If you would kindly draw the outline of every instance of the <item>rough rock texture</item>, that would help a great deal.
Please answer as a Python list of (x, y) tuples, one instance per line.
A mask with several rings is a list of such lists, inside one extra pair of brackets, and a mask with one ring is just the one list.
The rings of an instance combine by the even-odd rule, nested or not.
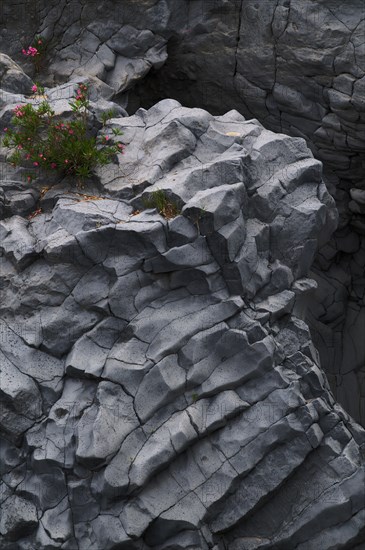
[[(236, 110), (216, 117), (203, 110), (184, 108), (175, 100), (165, 100), (130, 117), (116, 117), (108, 123), (108, 132), (120, 127), (127, 147), (116, 163), (100, 169), (87, 190), (78, 190), (65, 180), (41, 192), (41, 178), (33, 190), (21, 183), (22, 172), (9, 168), (2, 188), (13, 193), (0, 224), (2, 260), (1, 351), (3, 360), (1, 425), (2, 489), (1, 547), (5, 549), (146, 550), (360, 549), (364, 539), (364, 430), (334, 401), (305, 321), (307, 296), (317, 287), (308, 274), (318, 246), (327, 242), (337, 223), (337, 214), (322, 178), (321, 163), (313, 158), (303, 139), (269, 132), (256, 120), (246, 120)], [(167, 220), (154, 209), (145, 209), (143, 201), (161, 189), (180, 212)], [(26, 200), (19, 200), (21, 194), (31, 194), (42, 213), (29, 219)], [(65, 86), (49, 92), (54, 108), (63, 111)], [(4, 122), (19, 96), (9, 94), (0, 116)]]
[(312, 276), (319, 284), (311, 308), (310, 326), (333, 391), (351, 414), (365, 425), (365, 354), (363, 333), (365, 325), (364, 289), (365, 253), (365, 161), (365, 48), (364, 44), (365, 18), (364, 0), (220, 0), (125, 0), (118, 2), (107, 0), (42, 0), (31, 2), (4, 0), (0, 9), (2, 48), (30, 70), (33, 66), (20, 55), (21, 48), (27, 46), (36, 33), (41, 33), (50, 43), (43, 75), (50, 82), (64, 80), (74, 74), (93, 75), (103, 82), (107, 100), (117, 93), (119, 103), (133, 112), (138, 105), (151, 106), (161, 98), (172, 97), (191, 107), (202, 107), (217, 115), (233, 108), (250, 118), (256, 117), (267, 129), (305, 138), (314, 155), (324, 163), (327, 187), (335, 198), (340, 215), (338, 229), (329, 243), (321, 250), (313, 268)]
[[(4, 2), (2, 13), (4, 26), (1, 31), (5, 51), (20, 61), (22, 48), (39, 32), (49, 42), (47, 60), (51, 65), (44, 65), (48, 78), (68, 78), (74, 73), (92, 75), (104, 80), (117, 94), (129, 89), (152, 69), (154, 74), (138, 90), (151, 104), (162, 95), (181, 99), (191, 107), (203, 105), (211, 111), (223, 113), (234, 107), (244, 114), (257, 117), (267, 127), (306, 138), (318, 156), (344, 178), (363, 178), (364, 131), (365, 55), (363, 39), (365, 28), (364, 0), (352, 0), (350, 5), (339, 0), (262, 0), (133, 0), (126, 0), (120, 3), (73, 0), (40, 0), (31, 9), (23, 2)], [(352, 200), (357, 204), (363, 204), (355, 194)]]

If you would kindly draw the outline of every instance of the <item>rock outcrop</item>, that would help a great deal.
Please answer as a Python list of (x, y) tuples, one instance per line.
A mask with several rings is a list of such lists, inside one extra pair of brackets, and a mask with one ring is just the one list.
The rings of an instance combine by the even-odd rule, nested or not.
[(3, 2), (1, 15), (3, 22), (0, 32), (4, 51), (24, 64), (20, 51), (40, 32), (49, 45), (42, 75), (49, 83), (63, 81), (76, 74), (90, 75), (103, 82), (107, 100), (117, 95), (119, 103), (131, 113), (140, 105), (148, 107), (163, 98), (173, 98), (192, 108), (200, 107), (220, 115), (233, 108), (249, 118), (255, 117), (268, 129), (304, 138), (316, 157), (324, 163), (326, 184), (335, 199), (340, 216), (338, 230), (319, 254), (314, 264), (312, 276), (319, 284), (311, 307), (310, 326), (333, 391), (349, 412), (365, 425), (365, 354), (363, 334), (365, 323), (364, 293), (365, 249), (365, 166), (364, 162), (365, 144), (365, 66), (364, 49), (365, 13), (363, 0), (351, 0), (351, 4), (338, 0), (168, 0), (84, 1), (80, 0), (40, 0), (31, 4), (24, 2)]
[[(182, 549), (360, 549), (364, 536), (364, 432), (333, 398), (305, 320), (308, 296), (315, 291), (316, 283), (308, 275), (318, 247), (327, 242), (337, 223), (337, 211), (322, 179), (322, 164), (314, 159), (304, 140), (270, 132), (256, 120), (247, 120), (234, 109), (219, 117), (168, 99), (132, 116), (111, 118), (106, 131), (119, 128), (127, 147), (116, 163), (103, 167), (83, 191), (66, 179), (46, 188), (41, 177), (32, 188), (21, 182), (22, 172), (8, 168), (3, 179), (4, 205), (0, 228), (2, 259), (1, 351), (3, 364), (2, 385), (2, 490), (1, 547), (5, 549), (173, 550)], [(67, 86), (47, 91), (57, 113), (64, 109)], [(5, 121), (13, 102), (27, 101), (8, 92), (1, 116)], [(170, 208), (171, 216), (164, 217), (151, 205), (157, 196)]]

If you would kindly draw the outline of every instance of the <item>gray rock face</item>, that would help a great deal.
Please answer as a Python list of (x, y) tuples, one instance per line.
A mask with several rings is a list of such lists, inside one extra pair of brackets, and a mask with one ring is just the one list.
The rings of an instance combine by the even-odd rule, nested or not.
[[(41, 0), (30, 9), (25, 3), (5, 3), (3, 10), (4, 25), (1, 31), (5, 51), (20, 60), (25, 41), (32, 40), (37, 31), (49, 42), (47, 57), (52, 64), (46, 74), (68, 79), (72, 74), (93, 75), (106, 83), (116, 94), (130, 89), (153, 68), (153, 74), (137, 92), (151, 103), (163, 96), (177, 98), (192, 107), (202, 106), (219, 115), (234, 107), (245, 115), (256, 117), (270, 129), (306, 138), (317, 156), (347, 180), (351, 178), (353, 184), (363, 178), (364, 122), (365, 61), (363, 48), (364, 10), (363, 0), (352, 0), (351, 6), (337, 0), (323, 0), (320, 4), (311, 0), (266, 0), (258, 3), (253, 0), (147, 0), (127, 0), (120, 6), (109, 0), (88, 2), (87, 9), (81, 1)], [(362, 204), (357, 198), (351, 197), (355, 204)]]
[(232, 107), (248, 117), (256, 117), (265, 127), (275, 131), (305, 138), (315, 157), (324, 163), (326, 179), (340, 213), (339, 228), (328, 245), (321, 250), (313, 268), (312, 277), (319, 283), (311, 307), (310, 326), (335, 395), (351, 414), (365, 425), (365, 351), (362, 337), (365, 327), (365, 217), (364, 201), (365, 183), (365, 54), (363, 38), (365, 33), (365, 9), (363, 0), (355, 0), (350, 3), (328, 0), (318, 2), (310, 0), (212, 0), (195, 0), (185, 10), (182, 3), (169, 2), (172, 16), (169, 22), (175, 32), (169, 43), (167, 61), (160, 71), (152, 74), (136, 88), (143, 105), (151, 105), (158, 97), (172, 97), (191, 107), (199, 106), (219, 115)]
[[(120, 104), (132, 113), (141, 105), (149, 107), (162, 98), (171, 97), (190, 107), (203, 107), (218, 116), (234, 108), (249, 118), (255, 117), (268, 129), (305, 139), (317, 159), (324, 163), (326, 184), (335, 199), (340, 216), (338, 230), (314, 262), (312, 277), (319, 283), (311, 308), (310, 326), (333, 391), (355, 418), (365, 424), (364, 387), (365, 382), (363, 342), (365, 246), (364, 198), (365, 66), (363, 35), (365, 16), (363, 0), (351, 0), (351, 4), (337, 0), (210, 0), (125, 0), (116, 4), (110, 0), (88, 1), (87, 6), (80, 0), (39, 0), (30, 4), (21, 0), (16, 2), (4, 2), (0, 13), (2, 49), (32, 72), (34, 66), (19, 52), (32, 41), (36, 33), (41, 33), (48, 43), (46, 59), (41, 65), (42, 78), (50, 84), (81, 75), (93, 78), (93, 86), (103, 90), (103, 98), (110, 99), (116, 95)], [(2, 88), (12, 91), (20, 79), (18, 68), (2, 58)], [(10, 190), (13, 210), (31, 211), (36, 198), (15, 188)], [(22, 75), (22, 83), (28, 86), (29, 78)]]
[[(105, 131), (120, 128), (127, 147), (115, 162), (97, 171), (93, 197), (61, 182), (41, 196), (42, 213), (30, 219), (16, 213), (1, 221), (2, 352), (5, 366), (2, 381), (2, 501), (6, 510), (0, 530), (3, 549), (124, 549), (133, 550), (210, 549), (359, 548), (364, 539), (364, 430), (335, 402), (304, 319), (307, 296), (317, 286), (308, 276), (319, 243), (325, 242), (336, 227), (337, 212), (322, 180), (321, 167), (302, 139), (272, 133), (255, 120), (246, 120), (236, 110), (217, 117), (166, 99), (148, 110), (139, 109), (134, 116), (111, 118)], [(175, 204), (175, 215), (169, 220), (145, 203), (157, 191)]]
[(5, 92), (28, 94), (31, 90), (32, 82), (31, 78), (26, 75), (20, 66), (16, 63), (7, 55), (0, 53), (0, 89)]

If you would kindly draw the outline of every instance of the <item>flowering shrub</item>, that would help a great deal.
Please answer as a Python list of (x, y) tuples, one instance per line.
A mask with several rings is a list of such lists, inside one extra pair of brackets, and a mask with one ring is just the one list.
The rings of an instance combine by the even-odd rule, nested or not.
[(45, 91), (44, 87), (39, 84), (40, 83), (35, 83), (32, 87), (31, 89), (33, 93), (33, 94), (38, 95), (44, 95)]
[[(75, 114), (74, 120), (68, 121), (59, 120), (46, 100), (35, 106), (31, 104), (18, 105), (13, 109), (12, 128), (4, 128), (4, 134), (3, 145), (13, 150), (8, 159), (14, 166), (21, 165), (35, 169), (42, 168), (48, 170), (57, 171), (62, 175), (70, 175), (75, 176), (80, 180), (91, 176), (93, 170), (96, 166), (107, 164), (117, 152), (122, 153), (124, 146), (120, 143), (111, 143), (108, 135), (97, 138), (89, 133), (87, 125), (87, 115), (89, 107), (88, 88), (85, 84), (79, 84), (73, 98), (70, 102), (71, 109)], [(35, 93), (40, 91), (36, 84), (31, 90)], [(34, 178), (34, 173), (29, 173), (28, 182)], [(113, 130), (115, 136), (120, 135), (121, 131)]]
[(42, 37), (38, 35), (34, 39), (33, 44), (28, 47), (27, 49), (23, 48), (22, 51), (23, 55), (30, 57), (34, 64), (36, 72), (39, 72), (40, 66), (43, 59), (45, 55), (46, 50), (46, 46)]

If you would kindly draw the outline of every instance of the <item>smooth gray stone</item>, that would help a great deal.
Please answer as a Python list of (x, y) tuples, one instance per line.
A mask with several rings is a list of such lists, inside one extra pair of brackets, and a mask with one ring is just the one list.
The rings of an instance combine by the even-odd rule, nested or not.
[(137, 428), (137, 430), (133, 431), (123, 442), (118, 452), (106, 467), (104, 475), (105, 479), (105, 491), (112, 497), (117, 496), (127, 490), (130, 482), (128, 472), (135, 458), (147, 440), (147, 437), (141, 428)]
[(118, 339), (120, 334), (126, 323), (112, 317), (100, 322), (94, 329), (82, 336), (75, 344), (65, 361), (66, 371), (70, 376), (81, 377), (99, 377), (105, 365), (110, 350)]
[(176, 356), (172, 355), (166, 357), (161, 361), (151, 368), (142, 381), (135, 397), (135, 407), (139, 418), (144, 422), (158, 409), (171, 401), (184, 389), (186, 381), (186, 372), (178, 365)]
[(7, 55), (0, 53), (0, 88), (6, 92), (27, 94), (31, 92), (31, 88), (33, 83), (31, 78), (23, 72), (22, 68)]
[(0, 221), (0, 226), (1, 252), (12, 261), (15, 262), (22, 267), (29, 265), (36, 255), (35, 250), (35, 240), (29, 232), (28, 229), (28, 222), (20, 216), (14, 216), (6, 220)]
[(168, 222), (169, 230), (169, 246), (173, 248), (184, 245), (195, 240), (197, 236), (197, 228), (191, 223), (183, 216), (177, 216)]
[(76, 450), (76, 459), (82, 464), (87, 466), (91, 469), (100, 464), (106, 461), (117, 452), (126, 436), (139, 425), (138, 420), (134, 411), (132, 398), (125, 393), (119, 385), (104, 381), (99, 384), (95, 397), (95, 403), (83, 413), (78, 426), (78, 444)]
[(50, 537), (58, 542), (65, 542), (72, 534), (72, 523), (71, 512), (67, 497), (56, 507), (46, 511), (42, 519), (42, 524), (45, 530), (50, 536)]

